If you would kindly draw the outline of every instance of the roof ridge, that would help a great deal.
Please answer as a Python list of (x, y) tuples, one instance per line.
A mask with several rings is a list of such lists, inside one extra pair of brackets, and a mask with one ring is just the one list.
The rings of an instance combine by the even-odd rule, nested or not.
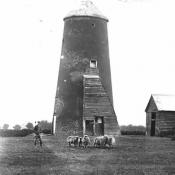
[(175, 96), (175, 94), (150, 94), (153, 96)]

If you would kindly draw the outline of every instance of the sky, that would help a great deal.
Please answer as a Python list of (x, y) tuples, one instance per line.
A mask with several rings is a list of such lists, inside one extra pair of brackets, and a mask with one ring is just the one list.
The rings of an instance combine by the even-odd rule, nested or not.
[[(9, 124), (11, 128), (16, 124), (20, 124), (24, 127), (27, 122), (32, 122), (40, 120), (45, 120), (52, 121), (58, 74), (64, 24), (63, 19), (68, 12), (78, 8), (81, 0), (7, 0), (5, 1), (0, 1), (0, 89), (0, 128), (5, 123)], [(175, 83), (174, 79), (175, 73), (175, 0), (93, 0), (94, 3), (103, 14), (109, 18), (108, 29), (109, 44), (112, 78), (114, 105), (119, 125), (126, 125), (130, 124), (137, 125), (145, 125), (145, 109), (151, 94), (175, 94)]]

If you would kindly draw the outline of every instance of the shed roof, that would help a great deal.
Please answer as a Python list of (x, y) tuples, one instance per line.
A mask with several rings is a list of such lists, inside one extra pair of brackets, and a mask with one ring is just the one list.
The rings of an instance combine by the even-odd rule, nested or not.
[[(151, 97), (152, 97), (154, 101), (158, 111), (175, 111), (175, 95), (171, 95), (159, 94), (152, 94)], [(146, 109), (146, 111), (149, 106), (149, 102)], [(151, 101), (151, 98), (150, 99)]]
[(81, 4), (80, 8), (79, 8), (75, 10), (70, 11), (65, 17), (64, 19), (71, 17), (78, 16), (87, 16), (96, 17), (104, 19), (108, 21), (107, 17), (104, 16), (93, 3), (92, 1), (88, 0), (82, 0), (81, 3)]

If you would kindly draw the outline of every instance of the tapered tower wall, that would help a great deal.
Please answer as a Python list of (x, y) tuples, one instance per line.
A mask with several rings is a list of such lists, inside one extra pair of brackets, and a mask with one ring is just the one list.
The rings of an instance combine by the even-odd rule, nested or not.
[(64, 18), (64, 28), (60, 61), (59, 73), (57, 87), (55, 103), (54, 113), (56, 124), (56, 133), (58, 130), (60, 125), (65, 126), (69, 128), (73, 128), (78, 125), (79, 130), (83, 131), (83, 76), (85, 72), (90, 66), (91, 60), (95, 60), (99, 71), (99, 75), (101, 79), (102, 84), (109, 98), (111, 105), (113, 105), (112, 87), (111, 82), (110, 62), (109, 57), (108, 38), (107, 25), (108, 19), (102, 16), (84, 15), (79, 15), (69, 15)]
[[(91, 59), (97, 60), (98, 67), (100, 76), (104, 87), (108, 93), (111, 103), (113, 103), (112, 93), (111, 78), (110, 66), (108, 45), (107, 24), (107, 20), (95, 17), (84, 17), (72, 17), (64, 19), (64, 30), (62, 44), (62, 48), (58, 81), (56, 96), (63, 104), (63, 108), (61, 114), (59, 114), (59, 118), (58, 122), (63, 122), (61, 123), (67, 124), (73, 121), (78, 120), (80, 124), (83, 111), (83, 91), (82, 76), (88, 66)], [(55, 115), (57, 116), (58, 111), (55, 111)]]
[[(90, 59), (95, 59), (97, 60), (99, 72), (102, 79), (103, 84), (107, 91), (110, 98), (111, 102), (113, 102), (112, 93), (111, 79), (110, 64), (109, 55), (108, 42), (107, 21), (108, 20), (100, 18), (94, 17), (83, 16), (81, 17), (72, 17), (66, 18), (64, 19), (65, 23), (63, 38), (62, 56), (66, 57), (66, 55), (67, 51), (70, 55), (72, 51), (72, 57), (77, 56), (81, 58), (79, 59), (87, 58), (90, 62)], [(75, 58), (70, 57), (69, 59), (73, 60)], [(84, 65), (81, 70), (84, 71)]]

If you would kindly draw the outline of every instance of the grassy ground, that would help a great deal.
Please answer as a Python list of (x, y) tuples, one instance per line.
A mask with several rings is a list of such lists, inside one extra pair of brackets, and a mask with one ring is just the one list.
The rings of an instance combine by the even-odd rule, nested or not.
[(42, 148), (34, 146), (32, 136), (28, 136), (23, 138), (0, 138), (0, 175), (15, 175), (19, 174), (44, 175), (91, 175), (95, 174), (102, 175), (119, 175), (123, 174), (134, 175), (175, 175), (175, 142), (167, 138), (158, 138), (126, 136), (122, 136), (117, 138), (116, 144), (112, 149), (96, 148), (91, 147), (86, 149), (80, 148), (70, 148), (63, 143), (61, 145), (59, 139), (53, 136), (43, 136), (43, 142), (44, 144)]

